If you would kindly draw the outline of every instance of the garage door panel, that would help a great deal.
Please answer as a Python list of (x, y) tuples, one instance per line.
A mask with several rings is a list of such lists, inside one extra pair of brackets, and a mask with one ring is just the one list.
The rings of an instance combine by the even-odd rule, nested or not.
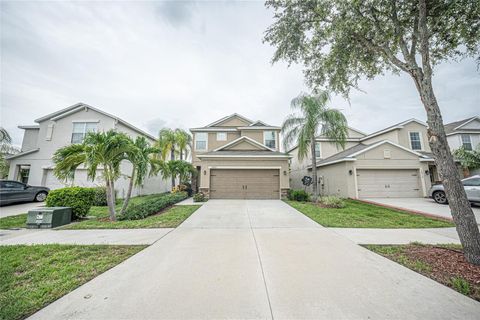
[(416, 197), (420, 196), (420, 181), (417, 170), (413, 169), (400, 169), (396, 170), (392, 169), (387, 170), (377, 169), (358, 169), (357, 173), (358, 193), (360, 198), (390, 197), (394, 198), (409, 197)]
[(279, 169), (212, 169), (210, 177), (210, 198), (215, 199), (279, 199)]

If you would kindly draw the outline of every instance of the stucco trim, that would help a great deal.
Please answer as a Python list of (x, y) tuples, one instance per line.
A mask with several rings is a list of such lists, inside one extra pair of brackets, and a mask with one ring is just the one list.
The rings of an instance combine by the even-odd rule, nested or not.
[(413, 118), (411, 119), (410, 119), (400, 123), (393, 126), (365, 136), (361, 138), (360, 137), (360, 141), (368, 140), (369, 139), (376, 136), (389, 132), (394, 130), (401, 129), (407, 124), (412, 123), (410, 122), (415, 122), (423, 126), (427, 127), (427, 125), (423, 122), (419, 120)]
[[(348, 161), (355, 161), (358, 159), (354, 158), (344, 158), (336, 160), (335, 160), (328, 162), (316, 165), (317, 168), (320, 167), (329, 165), (341, 162)], [(311, 170), (312, 168), (311, 164), (310, 166), (307, 167), (307, 169)]]
[(36, 152), (40, 150), (38, 147), (37, 149), (33, 149), (28, 151), (22, 152), (16, 154), (11, 156), (5, 157), (6, 160), (15, 159), (20, 157), (26, 155)]
[(189, 130), (192, 132), (235, 132), (240, 131), (235, 128), (190, 128)]
[(275, 150), (270, 148), (265, 145), (260, 143), (249, 137), (245, 136), (242, 136), (220, 147), (213, 150), (214, 151), (219, 151), (225, 149), (238, 143), (242, 141), (246, 141), (254, 145), (264, 149), (266, 150), (275, 151)]

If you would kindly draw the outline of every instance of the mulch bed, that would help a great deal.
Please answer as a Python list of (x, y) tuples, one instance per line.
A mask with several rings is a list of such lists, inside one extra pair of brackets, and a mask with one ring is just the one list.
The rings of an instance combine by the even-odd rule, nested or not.
[(467, 262), (461, 249), (438, 246), (428, 245), (410, 244), (403, 247), (402, 254), (398, 254), (388, 257), (394, 260), (402, 255), (412, 262), (421, 261), (429, 266), (429, 270), (415, 270), (439, 282), (456, 290), (452, 283), (452, 278), (462, 278), (468, 282), (471, 290), (469, 296), (474, 299), (480, 301), (480, 267)]

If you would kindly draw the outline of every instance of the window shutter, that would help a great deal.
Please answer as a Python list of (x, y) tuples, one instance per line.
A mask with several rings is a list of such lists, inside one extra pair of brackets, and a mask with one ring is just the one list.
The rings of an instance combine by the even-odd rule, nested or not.
[(53, 123), (48, 125), (46, 135), (46, 139), (47, 141), (51, 141), (53, 135), (53, 131), (54, 125)]

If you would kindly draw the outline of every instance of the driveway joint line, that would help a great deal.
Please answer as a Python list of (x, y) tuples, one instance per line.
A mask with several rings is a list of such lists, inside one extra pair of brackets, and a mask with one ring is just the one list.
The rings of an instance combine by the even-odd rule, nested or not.
[(257, 241), (255, 235), (254, 229), (252, 226), (251, 220), (248, 208), (248, 203), (247, 201), (246, 210), (246, 211), (248, 219), (254, 242), (261, 271), (265, 289), (268, 303), (272, 320), (274, 319), (274, 317), (268, 289), (266, 281), (264, 269), (259, 250)]

